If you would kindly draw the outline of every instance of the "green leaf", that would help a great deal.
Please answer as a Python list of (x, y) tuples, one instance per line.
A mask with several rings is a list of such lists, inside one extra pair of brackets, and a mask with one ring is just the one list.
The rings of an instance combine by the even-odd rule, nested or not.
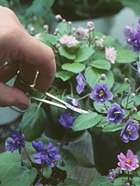
[(113, 37), (109, 36), (105, 36), (104, 45), (107, 47), (114, 47), (116, 45), (116, 41)]
[[(101, 71), (94, 69), (90, 67), (88, 67), (85, 72), (85, 75), (86, 81), (92, 89), (97, 83), (102, 83), (107, 84), (109, 88), (113, 88), (112, 87), (114, 83), (114, 77), (112, 72), (111, 71), (107, 72), (105, 71)], [(103, 80), (99, 79), (101, 78), (101, 74), (105, 74), (106, 76), (107, 77)]]
[(59, 31), (60, 36), (62, 36), (66, 34), (69, 34), (71, 31), (71, 25), (70, 25), (66, 22), (62, 22), (58, 23), (57, 27)]
[(110, 70), (111, 66), (111, 64), (106, 60), (103, 59), (99, 60), (95, 60), (90, 63), (90, 65), (98, 69), (109, 70)]
[(126, 177), (118, 177), (120, 178), (116, 178), (113, 184), (113, 186), (119, 186), (124, 185), (127, 179)]
[(115, 83), (115, 85), (113, 89), (113, 95), (122, 94), (125, 92), (129, 92), (130, 88), (130, 84), (126, 83), (121, 84), (123, 83)]
[(40, 40), (46, 44), (51, 47), (57, 44), (58, 40), (57, 36), (52, 35), (52, 34), (45, 33), (41, 33), (36, 36), (40, 39)]
[(117, 49), (117, 57), (116, 62), (119, 63), (131, 63), (136, 61), (137, 60), (137, 56), (136, 53), (135, 53), (131, 50), (127, 49), (124, 49), (120, 48), (122, 49)]
[(70, 79), (72, 77), (73, 73), (66, 71), (60, 71), (56, 73), (55, 77), (60, 79), (65, 82), (66, 81)]
[(113, 186), (113, 182), (112, 184), (105, 176), (101, 176), (100, 174), (96, 172), (93, 180), (91, 184), (89, 185), (92, 186)]
[(134, 1), (130, 0), (122, 0), (123, 5), (133, 9), (136, 13), (138, 15), (140, 15), (140, 7), (138, 5), (140, 4), (140, 0), (132, 0)]
[[(78, 165), (78, 166), (86, 168), (93, 168), (94, 166), (93, 162), (92, 161), (89, 157), (87, 153), (86, 153), (81, 150), (80, 152), (79, 148), (73, 148), (75, 149), (71, 148), (69, 149), (68, 150), (71, 155), (76, 161), (75, 165), (74, 166)], [(81, 144), (76, 144), (79, 145)]]
[(85, 72), (84, 76), (85, 74), (86, 81), (88, 85), (92, 88), (97, 84), (95, 83), (98, 83), (100, 76), (100, 75), (97, 71), (90, 67), (89, 67), (87, 68), (86, 68)]
[(140, 94), (139, 94), (135, 96), (129, 96), (129, 99), (127, 95), (122, 101), (122, 105), (125, 109), (127, 106), (127, 109), (131, 109), (136, 106), (139, 106), (140, 104)]
[(61, 155), (63, 158), (63, 162), (61, 161), (58, 162), (57, 167), (62, 170), (66, 171), (70, 171), (71, 169), (76, 168), (74, 167), (78, 164), (74, 156), (73, 155), (68, 149), (62, 148), (61, 151)]
[(35, 0), (33, 1), (31, 7), (30, 5), (28, 9), (27, 7), (26, 13), (28, 16), (32, 15), (41, 16), (39, 15), (45, 11), (49, 11), (52, 6), (54, 2), (54, 0)]
[(94, 49), (93, 48), (88, 46), (83, 46), (85, 47), (82, 46), (78, 51), (75, 61), (76, 62), (83, 62), (88, 60), (94, 53)]
[(78, 73), (82, 72), (85, 68), (85, 65), (84, 64), (76, 63), (70, 63), (72, 64), (68, 63), (67, 64), (63, 64), (62, 67), (63, 70), (66, 70), (77, 74)]
[(40, 137), (43, 132), (45, 128), (46, 118), (46, 114), (43, 108), (39, 108), (37, 104), (31, 104), (30, 106), (24, 115), (20, 124), (20, 127), (22, 131), (25, 135), (26, 140), (30, 141), (35, 139), (39, 137)]
[(35, 169), (29, 169), (26, 167), (25, 166), (21, 166), (21, 158), (19, 154), (17, 153), (10, 153), (7, 152), (0, 154), (0, 163), (1, 167), (0, 172), (0, 178), (1, 186), (31, 186), (36, 177), (36, 173), (37, 174)]
[(47, 167), (43, 169), (43, 175), (45, 178), (49, 178), (50, 177), (52, 173), (52, 169)]
[(96, 126), (101, 120), (101, 116), (94, 112), (90, 112), (92, 113), (84, 114), (83, 114), (76, 118), (75, 123), (74, 121), (73, 127), (72, 127), (74, 131), (79, 131), (91, 128)]
[(138, 121), (140, 121), (140, 111), (137, 112), (132, 115), (132, 118)]
[(74, 60), (76, 56), (75, 55), (74, 53), (71, 53), (67, 51), (64, 47), (61, 47), (58, 49), (60, 56), (66, 57), (65, 58), (70, 60)]
[(140, 182), (140, 177), (136, 176), (133, 178), (133, 183), (135, 186), (139, 186)]
[(67, 178), (64, 182), (65, 183), (61, 183), (57, 185), (59, 186), (80, 186), (78, 182), (72, 179)]
[[(114, 76), (112, 72), (110, 71), (106, 73), (105, 72), (106, 78), (104, 80), (100, 80), (100, 83), (107, 84), (109, 88), (112, 88), (114, 84)], [(100, 75), (101, 75), (101, 74), (100, 73)]]
[(107, 108), (111, 106), (111, 104), (112, 103), (108, 102), (104, 104), (95, 102), (93, 104), (96, 111), (100, 113), (106, 113), (107, 112), (105, 106), (106, 104)]
[(106, 125), (105, 126), (102, 130), (104, 132), (115, 132), (120, 131), (123, 127), (123, 125), (121, 124), (111, 124), (109, 123)]

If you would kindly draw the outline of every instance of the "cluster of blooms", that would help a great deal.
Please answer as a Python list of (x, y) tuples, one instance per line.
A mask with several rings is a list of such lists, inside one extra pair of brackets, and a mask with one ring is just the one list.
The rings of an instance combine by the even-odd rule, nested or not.
[[(80, 27), (76, 28), (72, 27), (74, 28), (72, 28), (73, 34), (68, 35), (66, 34), (60, 38), (60, 41), (59, 39), (60, 44), (66, 47), (70, 48), (74, 48), (79, 46), (80, 42), (79, 40), (84, 40), (89, 38), (89, 33), (93, 31), (94, 31), (95, 27), (94, 23), (93, 21), (89, 21), (87, 24), (87, 28)], [(57, 15), (57, 20), (60, 20), (64, 22), (61, 16), (60, 18), (60, 15)], [(56, 30), (55, 33), (57, 33)], [(69, 22), (68, 23), (69, 25)]]
[(138, 167), (139, 169), (139, 163), (138, 156), (134, 154), (131, 150), (128, 150), (126, 155), (123, 153), (122, 152), (117, 156), (118, 160), (117, 166), (119, 166), (115, 169), (113, 169), (109, 170), (108, 179), (112, 182), (123, 173), (129, 174), (127, 173), (130, 172), (135, 171)]
[(125, 28), (125, 34), (127, 41), (127, 43), (133, 47), (134, 51), (139, 52), (140, 50), (140, 20), (139, 20), (137, 25), (136, 28), (128, 26)]
[(35, 163), (38, 164), (42, 165), (46, 165), (51, 168), (55, 167), (57, 161), (62, 159), (61, 158), (61, 157), (57, 148), (51, 143), (50, 142), (47, 146), (41, 141), (34, 141), (33, 140), (32, 145), (36, 151), (37, 152), (33, 154), (34, 160)]
[[(34, 141), (33, 140), (32, 145), (36, 151), (37, 152), (33, 154), (34, 161), (36, 164), (47, 165), (49, 167), (53, 168), (58, 160), (61, 160), (61, 155), (59, 153), (58, 149), (51, 143), (50, 142), (47, 146), (41, 141)], [(18, 150), (20, 153), (22, 149), (25, 148), (25, 140), (24, 136), (21, 132), (15, 131), (14, 130), (11, 134), (11, 136), (6, 140), (5, 145), (6, 151), (8, 151), (13, 152)]]
[[(106, 84), (98, 83), (93, 88), (89, 96), (94, 102), (105, 104), (107, 101), (111, 101), (113, 98), (113, 96), (111, 92)], [(135, 121), (131, 119), (128, 119), (122, 130), (120, 135), (121, 139), (124, 143), (128, 143), (130, 141), (134, 141), (138, 139), (139, 137), (139, 124)], [(110, 124), (111, 123), (117, 124), (122, 122), (125, 117), (125, 113), (124, 109), (122, 109), (120, 105), (116, 103), (114, 103), (110, 106), (112, 107), (107, 108), (106, 113), (107, 111), (107, 120)], [(59, 119), (59, 123), (64, 127), (67, 128), (71, 128), (73, 125), (75, 119), (74, 115), (73, 117), (70, 113), (65, 113), (61, 115)], [(85, 78), (81, 73), (76, 77), (77, 85), (76, 90), (78, 94), (82, 93), (84, 91), (86, 83), (85, 82)]]
[(25, 139), (24, 135), (20, 132), (16, 131), (14, 131), (10, 134), (12, 135), (8, 138), (7, 139), (5, 143), (5, 145), (6, 151), (10, 151), (13, 152), (17, 150), (19, 150), (21, 153), (21, 149), (25, 147)]
[(60, 44), (61, 44), (69, 48), (77, 47), (79, 44), (79, 42), (74, 36), (70, 35), (65, 35), (61, 38), (60, 39)]

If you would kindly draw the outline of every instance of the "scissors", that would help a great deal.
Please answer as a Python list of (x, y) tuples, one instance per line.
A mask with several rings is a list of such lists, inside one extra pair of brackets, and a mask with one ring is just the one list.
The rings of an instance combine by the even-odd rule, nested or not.
[[(69, 109), (80, 114), (86, 114), (90, 112), (76, 107), (75, 107), (72, 105), (66, 102), (51, 94), (47, 92), (43, 95), (45, 96), (44, 100), (43, 98), (31, 97), (32, 100), (34, 100), (47, 104), (55, 106), (66, 110)], [(33, 88), (34, 88), (36, 84), (37, 79), (39, 74), (39, 71), (37, 71), (34, 79), (33, 84), (32, 84), (28, 87)], [(25, 111), (25, 110), (23, 111), (19, 109), (16, 107), (12, 106), (11, 108), (18, 112), (20, 112), (24, 113)], [(48, 97), (55, 100), (55, 102), (51, 101), (46, 99), (46, 97)], [(22, 81), (24, 82), (23, 79)]]
[(66, 110), (69, 109), (73, 111), (81, 114), (86, 114), (90, 112), (76, 107), (75, 107), (68, 103), (49, 93), (47, 92), (46, 91), (45, 96), (53, 99), (57, 101), (58, 102), (49, 101), (51, 100), (44, 99), (33, 97), (31, 97), (31, 99), (44, 103), (58, 107)]

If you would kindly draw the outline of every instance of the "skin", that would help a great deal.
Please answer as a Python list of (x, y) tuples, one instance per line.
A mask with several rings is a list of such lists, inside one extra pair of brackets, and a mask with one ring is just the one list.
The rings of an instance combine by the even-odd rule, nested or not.
[(23, 87), (16, 82), (16, 87), (9, 87), (3, 83), (7, 81), (16, 74), (20, 68), (20, 77), (28, 84), (32, 84), (35, 76), (36, 72), (39, 71), (39, 75), (36, 84), (36, 88), (43, 92), (47, 90), (53, 81), (56, 70), (55, 58), (52, 49), (41, 42), (37, 39), (29, 35), (23, 27), (19, 21), (17, 17), (13, 11), (5, 7), (0, 6), (0, 67), (5, 63), (3, 62), (8, 61), (8, 65), (6, 65), (2, 68), (0, 68), (0, 106), (8, 106), (13, 105), (23, 109), (27, 108), (29, 104), (29, 98), (24, 94)]

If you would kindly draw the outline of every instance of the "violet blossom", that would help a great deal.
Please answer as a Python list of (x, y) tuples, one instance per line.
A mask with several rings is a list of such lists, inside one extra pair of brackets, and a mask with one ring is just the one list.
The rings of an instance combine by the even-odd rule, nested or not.
[(133, 155), (135, 154), (130, 150), (128, 150), (126, 156), (125, 154), (121, 152), (117, 157), (119, 161), (118, 163), (118, 167), (119, 166), (121, 170), (125, 171), (129, 171), (130, 172), (136, 170), (139, 166), (139, 162), (138, 157), (137, 155)]
[(133, 47), (134, 51), (139, 52), (140, 52), (140, 20), (139, 20), (137, 25), (136, 28), (128, 26), (125, 28), (125, 36), (127, 40), (127, 43), (131, 46)]
[(17, 151), (15, 150), (21, 151), (21, 149), (25, 147), (25, 139), (24, 134), (20, 133), (22, 132), (17, 131), (13, 131), (10, 136), (10, 137), (7, 138), (5, 144), (6, 151), (10, 151), (12, 152)]
[(130, 141), (134, 141), (138, 139), (139, 137), (139, 124), (133, 120), (129, 119), (126, 124), (124, 128), (122, 129), (121, 134), (121, 136), (120, 134), (122, 140), (124, 143), (128, 143)]
[(60, 124), (61, 125), (65, 128), (71, 128), (73, 125), (75, 118), (75, 117), (70, 114), (71, 113), (65, 112), (58, 118), (58, 120)]
[(61, 155), (60, 155), (58, 150), (52, 143), (48, 143), (47, 147), (42, 141), (36, 141), (38, 140), (34, 141), (33, 140), (32, 145), (35, 149), (36, 151), (37, 152), (33, 154), (34, 162), (37, 164), (42, 165), (46, 165), (51, 168), (55, 167), (55, 166), (57, 162), (57, 161), (61, 160)]
[(90, 94), (90, 98), (98, 103), (103, 103), (107, 101), (112, 100), (113, 96), (108, 87), (107, 84), (103, 84), (99, 83), (100, 84), (96, 84), (92, 90), (92, 92)]
[(108, 109), (107, 116), (107, 120), (112, 123), (118, 123), (122, 121), (125, 115), (125, 111), (123, 110), (119, 104), (116, 103), (112, 104), (112, 106)]
[(76, 89), (77, 93), (80, 94), (84, 91), (86, 85), (86, 81), (84, 75), (81, 73), (79, 73), (76, 77), (77, 84)]

